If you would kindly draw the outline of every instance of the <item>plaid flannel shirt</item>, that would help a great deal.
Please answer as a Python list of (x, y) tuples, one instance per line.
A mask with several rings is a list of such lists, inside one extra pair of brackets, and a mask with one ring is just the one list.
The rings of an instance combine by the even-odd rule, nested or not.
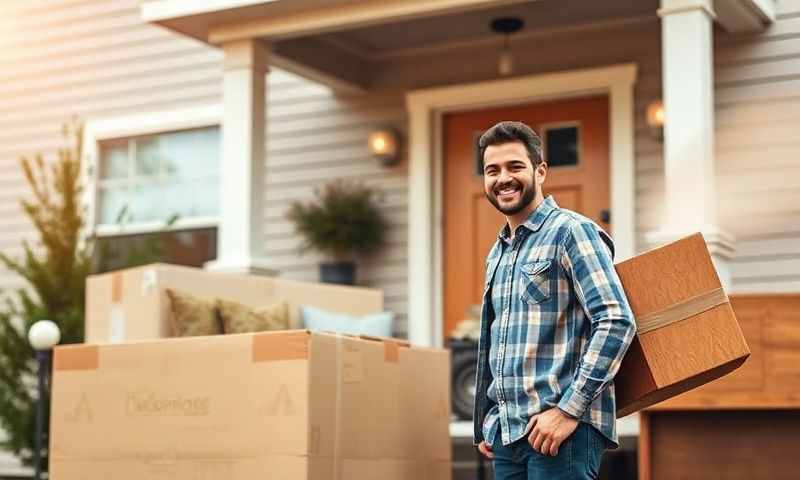
[(635, 334), (635, 325), (629, 305), (613, 264), (613, 244), (609, 236), (591, 220), (574, 212), (560, 208), (551, 197), (547, 197), (517, 230), (512, 241), (506, 224), (488, 256), (482, 311), (474, 420), (474, 444), (484, 440), (491, 443), (499, 433), (503, 444), (507, 445), (525, 436), (529, 417), (556, 406), (570, 416), (595, 426), (617, 448), (616, 411), (613, 379)]

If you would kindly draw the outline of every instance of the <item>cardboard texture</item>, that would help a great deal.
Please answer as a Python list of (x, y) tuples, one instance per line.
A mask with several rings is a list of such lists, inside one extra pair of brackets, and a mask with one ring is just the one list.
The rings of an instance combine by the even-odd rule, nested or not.
[(615, 380), (618, 417), (622, 417), (702, 385), (731, 372), (743, 364), (751, 353), (727, 297), (721, 289), (721, 285), (702, 235), (696, 234), (642, 254), (615, 265), (634, 314), (639, 331), (623, 361)]
[(290, 306), (290, 328), (301, 328), (298, 306), (306, 305), (347, 314), (360, 315), (383, 311), (383, 295), (381, 290), (295, 281), (281, 278), (210, 272), (196, 268), (164, 264), (152, 264), (88, 277), (86, 288), (86, 307), (85, 338), (87, 343), (98, 343), (165, 338), (172, 336), (169, 320), (169, 300), (165, 292), (166, 287), (180, 290), (205, 300), (223, 298), (256, 308), (272, 304), (277, 301), (287, 301)]
[[(449, 421), (449, 353), (445, 350), (414, 348), (395, 342), (295, 331), (286, 331), (134, 342), (121, 344), (64, 346), (55, 348), (52, 387), (50, 474), (54, 480), (161, 479), (180, 480), (269, 478), (275, 480), (325, 479), (448, 480), (451, 476)], [(97, 360), (94, 365), (74, 359), (88, 356)]]

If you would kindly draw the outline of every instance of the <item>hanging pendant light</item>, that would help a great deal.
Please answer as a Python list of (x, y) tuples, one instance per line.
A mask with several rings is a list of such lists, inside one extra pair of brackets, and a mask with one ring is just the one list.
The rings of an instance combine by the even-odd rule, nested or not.
[(490, 25), (493, 32), (504, 35), (503, 44), (503, 48), (500, 54), (498, 64), (498, 70), (501, 75), (506, 76), (512, 74), (514, 69), (514, 64), (513, 55), (510, 48), (510, 36), (523, 28), (524, 24), (523, 20), (517, 17), (503, 17), (492, 20)]

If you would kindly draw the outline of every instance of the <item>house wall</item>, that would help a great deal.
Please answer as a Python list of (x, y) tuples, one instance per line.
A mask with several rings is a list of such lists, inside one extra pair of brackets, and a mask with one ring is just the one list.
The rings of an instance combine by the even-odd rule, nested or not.
[(716, 153), (719, 207), (722, 226), (737, 238), (737, 253), (732, 266), (735, 292), (800, 292), (800, 0), (781, 0), (777, 2), (777, 21), (762, 34), (734, 36), (718, 32), (715, 36)]

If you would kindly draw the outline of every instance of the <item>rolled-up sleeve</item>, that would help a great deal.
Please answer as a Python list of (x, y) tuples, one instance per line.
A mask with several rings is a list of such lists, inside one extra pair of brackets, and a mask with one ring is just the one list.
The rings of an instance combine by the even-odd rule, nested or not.
[(567, 231), (562, 246), (561, 263), (572, 282), (576, 296), (591, 323), (588, 345), (570, 386), (563, 394), (557, 407), (572, 417), (580, 418), (595, 398), (611, 383), (619, 368), (622, 360), (635, 335), (636, 328), (631, 310), (620, 280), (614, 267), (611, 247), (604, 242), (598, 227), (588, 222), (576, 222)]

